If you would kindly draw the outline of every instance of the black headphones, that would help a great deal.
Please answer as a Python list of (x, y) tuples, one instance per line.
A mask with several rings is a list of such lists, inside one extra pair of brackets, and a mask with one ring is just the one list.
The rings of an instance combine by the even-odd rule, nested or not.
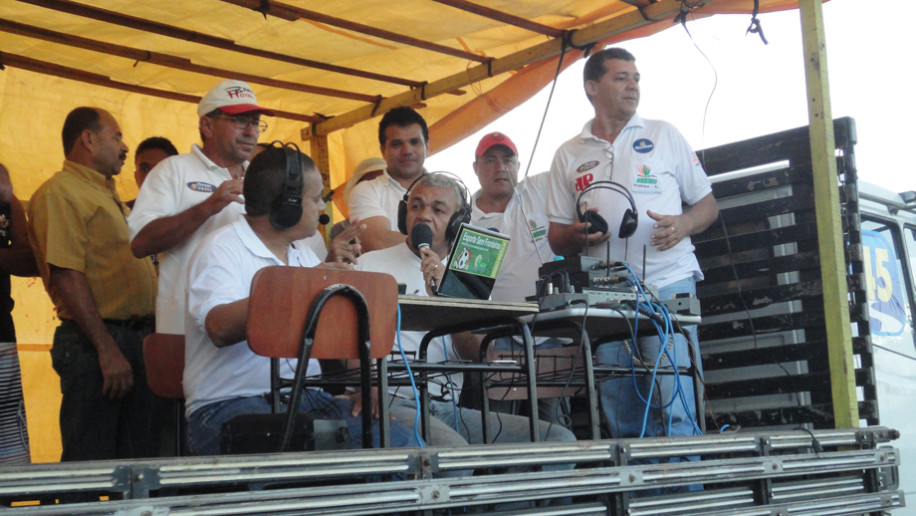
[(406, 219), (410, 194), (414, 186), (427, 175), (445, 175), (450, 177), (456, 181), (462, 190), (461, 205), (451, 218), (448, 223), (445, 236), (447, 241), (451, 243), (456, 238), (462, 223), (469, 223), (471, 219), (471, 210), (468, 189), (457, 175), (447, 172), (431, 172), (433, 173), (424, 174), (413, 181), (401, 200), (398, 204), (397, 222), (399, 231), (403, 234), (407, 235)]
[(279, 230), (287, 230), (295, 226), (299, 221), (302, 215), (302, 194), (303, 188), (302, 167), (303, 167), (298, 146), (291, 142), (285, 143), (278, 141), (274, 141), (269, 144), (273, 148), (275, 144), (284, 151), (286, 173), (281, 192), (271, 203), (269, 215), (269, 220), (274, 227)]
[(587, 211), (583, 213), (581, 210), (581, 199), (584, 194), (590, 190), (595, 189), (608, 189), (619, 193), (627, 198), (631, 207), (624, 212), (618, 231), (618, 237), (622, 239), (628, 238), (634, 234), (638, 226), (638, 214), (634, 199), (628, 189), (619, 183), (612, 180), (599, 180), (588, 185), (578, 196), (576, 202), (576, 209), (579, 221), (591, 223), (588, 232), (589, 234), (598, 232), (605, 233), (608, 231), (609, 227), (608, 223), (601, 215), (594, 211)]

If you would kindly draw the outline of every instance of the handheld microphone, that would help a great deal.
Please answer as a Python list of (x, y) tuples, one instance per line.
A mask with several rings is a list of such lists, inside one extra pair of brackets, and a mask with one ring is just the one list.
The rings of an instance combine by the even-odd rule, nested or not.
[[(412, 229), (409, 237), (412, 243), (416, 248), (418, 250), (425, 248), (429, 249), (433, 239), (432, 230), (426, 223), (417, 223)], [(430, 281), (431, 286), (434, 292), (437, 288), (437, 287), (435, 278), (431, 278)]]
[(318, 218), (318, 223), (321, 225), (327, 225), (331, 220), (330, 216), (326, 213), (322, 213)]

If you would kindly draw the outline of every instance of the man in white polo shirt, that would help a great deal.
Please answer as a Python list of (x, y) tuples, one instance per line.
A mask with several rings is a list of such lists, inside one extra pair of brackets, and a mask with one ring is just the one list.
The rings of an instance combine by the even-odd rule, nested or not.
[(271, 111), (259, 106), (254, 93), (246, 83), (228, 79), (219, 83), (203, 97), (198, 107), (199, 125), (202, 145), (194, 145), (189, 153), (166, 158), (149, 173), (128, 220), (131, 238), (131, 248), (135, 256), (142, 257), (160, 253), (159, 287), (156, 308), (156, 332), (183, 335), (186, 307), (187, 264), (190, 256), (204, 236), (233, 221), (244, 211), (242, 195), (243, 176), (260, 134), (267, 127), (260, 115), (274, 115)]
[[(703, 278), (690, 236), (705, 230), (719, 215), (709, 180), (695, 153), (677, 129), (665, 121), (644, 119), (636, 113), (640, 98), (639, 75), (633, 54), (618, 47), (593, 53), (584, 68), (584, 89), (596, 115), (576, 136), (558, 148), (551, 167), (547, 210), (550, 220), (548, 238), (556, 254), (566, 256), (589, 256), (611, 261), (628, 262), (636, 279), (657, 286), (660, 300), (696, 293), (695, 282)], [(602, 408), (612, 437), (692, 435), (699, 432), (692, 379), (662, 373), (654, 380), (650, 374), (600, 382)], [(667, 359), (662, 367), (689, 365), (688, 344), (683, 335), (676, 334), (670, 339), (639, 335), (636, 347), (622, 341), (605, 343), (597, 349), (598, 363), (633, 367), (637, 360), (654, 365), (662, 352)], [(690, 340), (696, 367), (701, 370), (695, 326)]]
[(425, 172), (423, 167), (428, 150), (429, 134), (427, 125), (422, 116), (410, 107), (397, 107), (385, 114), (379, 124), (378, 135), (381, 153), (387, 165), (386, 171), (374, 179), (360, 182), (353, 187), (347, 202), (351, 219), (358, 218), (368, 227), (361, 235), (363, 250), (367, 252), (391, 247), (405, 241), (397, 226), (398, 204), (405, 196), (411, 184)]

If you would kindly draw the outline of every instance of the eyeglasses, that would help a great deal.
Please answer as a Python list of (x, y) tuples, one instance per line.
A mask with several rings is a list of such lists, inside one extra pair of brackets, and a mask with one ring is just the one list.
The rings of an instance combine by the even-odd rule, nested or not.
[(243, 130), (249, 126), (253, 126), (262, 132), (268, 128), (268, 124), (266, 121), (247, 115), (228, 115), (220, 113), (219, 117), (233, 121), (235, 127), (240, 130)]

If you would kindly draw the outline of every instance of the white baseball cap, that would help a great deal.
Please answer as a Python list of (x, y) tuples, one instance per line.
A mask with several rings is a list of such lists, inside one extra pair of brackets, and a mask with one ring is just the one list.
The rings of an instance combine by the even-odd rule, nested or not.
[(349, 196), (353, 187), (360, 182), (363, 177), (370, 172), (386, 170), (387, 165), (383, 158), (375, 157), (371, 157), (364, 160), (358, 164), (352, 176), (347, 181), (343, 195), (343, 199), (345, 203), (349, 203)]
[(229, 114), (239, 114), (253, 112), (259, 112), (273, 117), (274, 112), (259, 106), (255, 94), (248, 84), (242, 81), (234, 80), (224, 80), (212, 88), (201, 100), (198, 107), (198, 115), (203, 116), (217, 109)]

